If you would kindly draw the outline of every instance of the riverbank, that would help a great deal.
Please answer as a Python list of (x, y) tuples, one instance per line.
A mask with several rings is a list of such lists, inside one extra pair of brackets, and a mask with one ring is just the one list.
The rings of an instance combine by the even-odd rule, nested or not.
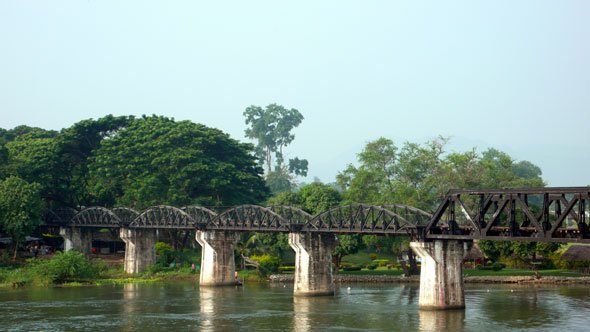
[[(464, 276), (465, 283), (484, 284), (545, 284), (550, 285), (561, 284), (574, 284), (578, 285), (583, 284), (590, 284), (590, 276), (580, 277), (546, 276)], [(334, 283), (419, 283), (421, 277), (417, 276), (408, 277), (388, 275), (347, 275), (339, 274), (334, 276)], [(287, 274), (276, 274), (269, 276), (268, 281), (272, 283), (294, 283), (294, 276)]]
[[(190, 266), (170, 267), (155, 266), (140, 274), (128, 274), (124, 272), (122, 266), (116, 263), (107, 264), (104, 260), (90, 260), (80, 253), (70, 251), (65, 253), (59, 253), (50, 259), (30, 259), (25, 265), (0, 267), (0, 287), (52, 286), (63, 287), (89, 286), (93, 285), (135, 284), (177, 281), (182, 280), (198, 283), (199, 277), (198, 271)], [(535, 271), (526, 269), (513, 269), (507, 268), (499, 271), (475, 269), (464, 269), (465, 283), (483, 283), (496, 284), (500, 283), (523, 284), (529, 283), (536, 284), (590, 284), (590, 276), (577, 272), (556, 269)], [(334, 274), (335, 283), (419, 283), (419, 276), (404, 277), (402, 270), (398, 269), (377, 268), (372, 270), (342, 271)], [(293, 274), (272, 275), (268, 278), (260, 275), (257, 270), (243, 270), (238, 272), (238, 280), (245, 282), (275, 282), (284, 283), (293, 282)]]

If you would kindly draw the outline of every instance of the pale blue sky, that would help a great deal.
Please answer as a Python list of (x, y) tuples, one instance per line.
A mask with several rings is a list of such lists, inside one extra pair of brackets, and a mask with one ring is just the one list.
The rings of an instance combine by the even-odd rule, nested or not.
[(0, 0), (0, 128), (10, 128), (22, 124), (58, 130), (86, 118), (96, 118), (109, 114), (156, 114), (198, 122), (227, 131), (235, 138), (245, 140), (243, 110), (251, 104), (264, 106), (272, 102), (299, 109), (305, 118), (286, 154), (310, 160), (310, 179), (316, 176), (328, 183), (352, 161), (366, 142), (384, 135), (401, 145), (405, 141), (422, 142), (440, 135), (453, 137), (448, 151), (495, 147), (507, 152), (517, 160), (528, 160), (542, 167), (545, 179), (553, 186), (590, 184), (590, 137), (590, 1), (245, 1), (134, 1), (108, 0), (46, 1)]

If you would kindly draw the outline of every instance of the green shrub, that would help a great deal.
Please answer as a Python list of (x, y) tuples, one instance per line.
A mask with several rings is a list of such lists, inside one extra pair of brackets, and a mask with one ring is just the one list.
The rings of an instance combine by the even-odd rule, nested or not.
[(384, 267), (388, 265), (389, 261), (390, 260), (384, 259), (377, 259), (372, 262), (376, 263), (379, 267)]
[(84, 254), (69, 250), (71, 251), (57, 253), (50, 261), (50, 274), (54, 276), (54, 282), (58, 283), (98, 277), (99, 271), (98, 267), (90, 262)]
[(369, 270), (375, 270), (378, 266), (379, 265), (373, 262), (372, 263), (366, 264), (367, 265), (365, 267)]
[(493, 271), (499, 271), (505, 268), (507, 266), (504, 264), (499, 262), (495, 262), (490, 265), (490, 266)]
[(267, 254), (258, 256), (256, 255), (250, 256), (250, 260), (251, 259), (255, 261), (259, 264), (259, 273), (264, 276), (274, 273), (278, 272), (279, 267), (280, 263), (280, 258), (278, 257)]
[(295, 270), (295, 266), (280, 266), (278, 269), (280, 273), (293, 273)]
[(148, 269), (152, 273), (167, 271), (170, 271), (181, 268), (190, 268), (192, 264), (199, 265), (200, 259), (200, 250), (194, 249), (173, 250), (171, 245), (161, 242), (157, 242), (155, 246), (157, 255), (155, 264)]
[(478, 270), (493, 271), (499, 271), (506, 267), (506, 265), (502, 263), (498, 262), (494, 262), (486, 266), (479, 265), (476, 265), (476, 269)]
[(33, 259), (29, 260), (30, 269), (33, 279), (37, 281), (36, 283), (45, 284), (44, 280), (57, 284), (66, 282), (83, 280), (98, 277), (100, 272), (100, 267), (88, 260), (84, 254), (71, 250), (66, 252), (58, 252), (51, 260)]
[(369, 255), (371, 260), (373, 261), (377, 259), (377, 254), (375, 253), (370, 253), (370, 255)]
[(347, 265), (343, 265), (342, 268), (343, 271), (360, 271), (362, 268), (363, 267), (351, 264), (345, 264)]
[(0, 284), (5, 284), (9, 285), (13, 287), (21, 287), (31, 283), (31, 278), (29, 274), (23, 269), (4, 269), (0, 271)]
[(166, 243), (162, 242), (156, 242), (154, 247), (155, 247), (156, 256), (157, 255), (162, 255), (164, 252), (169, 251), (173, 251), (173, 247), (170, 245)]
[[(570, 262), (561, 259), (562, 252), (553, 252), (548, 255), (548, 258), (552, 261), (554, 266), (558, 269), (568, 269), (573, 268), (568, 263)], [(586, 261), (586, 266), (587, 268), (588, 264)]]
[(501, 257), (497, 260), (502, 263), (504, 263), (506, 267), (514, 269), (525, 269), (530, 267), (523, 261), (519, 259), (512, 257)]

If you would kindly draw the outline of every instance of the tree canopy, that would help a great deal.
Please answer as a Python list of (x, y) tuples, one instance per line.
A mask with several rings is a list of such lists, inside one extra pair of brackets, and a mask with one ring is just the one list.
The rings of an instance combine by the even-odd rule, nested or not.
[(43, 202), (40, 195), (40, 185), (33, 183), (29, 183), (20, 178), (11, 176), (0, 182), (0, 229), (11, 237), (14, 250), (14, 258), (16, 258), (16, 252), (18, 245), (24, 241), (25, 237), (31, 233), (42, 222), (41, 218), (43, 211)]
[(159, 204), (183, 205), (188, 204), (215, 205), (230, 205), (261, 202), (266, 198), (267, 190), (261, 177), (262, 170), (256, 164), (255, 158), (251, 154), (253, 146), (235, 141), (222, 131), (187, 121), (177, 122), (170, 118), (154, 116), (137, 119), (102, 142), (91, 158), (89, 167), (90, 179), (90, 194), (95, 196), (96, 200), (111, 205), (115, 204), (142, 207)]
[(130, 116), (122, 116), (116, 117), (112, 115), (108, 115), (99, 119), (90, 119), (81, 121), (68, 128), (63, 129), (56, 138), (56, 150), (57, 166), (55, 172), (63, 176), (60, 180), (62, 191), (61, 195), (64, 204), (71, 206), (85, 206), (99, 204), (103, 202), (98, 201), (90, 194), (88, 186), (89, 178), (89, 165), (92, 157), (100, 146), (104, 139), (110, 138), (134, 121), (134, 117)]
[(59, 132), (21, 125), (10, 130), (0, 129), (0, 180), (9, 176), (17, 176), (29, 183), (36, 183), (41, 196), (49, 207), (67, 206), (74, 207), (97, 205), (110, 206), (116, 204), (128, 204), (138, 208), (158, 204), (179, 204), (228, 205), (260, 202), (266, 199), (268, 191), (261, 176), (262, 170), (256, 163), (252, 145), (240, 143), (221, 131), (188, 121), (177, 122), (169, 118), (155, 116), (138, 118), (108, 115), (102, 118), (83, 120)]
[[(380, 138), (367, 144), (358, 155), (359, 167), (351, 165), (337, 175), (338, 184), (344, 189), (343, 196), (345, 201), (378, 204), (396, 203), (409, 205), (433, 212), (449, 189), (459, 189), (533, 187), (540, 187), (545, 185), (541, 176), (541, 171), (539, 167), (527, 161), (516, 161), (507, 154), (496, 149), (488, 149), (479, 154), (474, 150), (446, 154), (444, 150), (448, 139), (440, 138), (421, 144), (406, 142), (399, 149), (391, 139)], [(490, 257), (498, 257), (507, 253), (519, 255), (525, 260), (538, 254), (546, 254), (548, 250), (559, 247), (539, 245), (535, 243), (525, 245), (516, 242), (480, 241), (482, 250)], [(381, 247), (390, 247), (397, 253), (408, 248), (405, 242), (387, 238), (375, 238), (365, 237), (367, 244), (376, 244)]]
[(528, 161), (515, 162), (509, 155), (495, 149), (489, 149), (480, 154), (473, 150), (461, 153), (457, 152), (446, 154), (444, 150), (448, 140), (442, 137), (422, 144), (406, 142), (399, 149), (391, 139), (380, 138), (367, 144), (358, 155), (359, 167), (351, 165), (337, 175), (337, 182), (344, 190), (345, 201), (377, 204), (392, 203), (405, 204), (432, 211), (449, 189), (478, 188), (534, 187), (544, 185), (539, 168)]
[(271, 104), (264, 108), (252, 105), (244, 110), (245, 123), (249, 126), (245, 131), (246, 137), (256, 141), (256, 155), (258, 156), (260, 164), (266, 168), (266, 175), (267, 183), (273, 193), (285, 191), (290, 191), (294, 188), (292, 174), (299, 176), (306, 176), (308, 169), (308, 161), (297, 157), (288, 160), (287, 164), (284, 163), (284, 159), (283, 148), (287, 146), (293, 141), (295, 137), (292, 130), (298, 126), (304, 118), (302, 114), (296, 109), (288, 109), (280, 105), (275, 104)]

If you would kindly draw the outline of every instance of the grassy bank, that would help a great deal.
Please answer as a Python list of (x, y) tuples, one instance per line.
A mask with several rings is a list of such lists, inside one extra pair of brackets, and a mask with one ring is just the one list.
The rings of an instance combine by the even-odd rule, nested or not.
[(198, 280), (198, 273), (189, 267), (163, 268), (157, 265), (142, 274), (131, 275), (124, 272), (121, 264), (111, 262), (100, 259), (89, 259), (83, 254), (73, 251), (58, 253), (50, 259), (32, 259), (16, 264), (0, 266), (0, 287), (49, 286), (70, 286), (116, 284), (131, 283), (145, 283), (175, 280)]
[(537, 276), (546, 277), (550, 276), (555, 277), (583, 277), (588, 275), (572, 271), (561, 269), (536, 270), (520, 269), (511, 269), (507, 268), (499, 271), (486, 270), (468, 269), (464, 269), (464, 275), (467, 276)]
[[(70, 251), (65, 253), (59, 253), (50, 259), (31, 259), (19, 265), (7, 266), (0, 267), (0, 287), (53, 286), (108, 285), (134, 283), (150, 283), (181, 280), (198, 282), (199, 274), (185, 263), (184, 266), (157, 264), (147, 271), (136, 275), (131, 275), (124, 272), (121, 263), (116, 263), (100, 259), (89, 259), (81, 253)], [(588, 277), (588, 275), (563, 269), (537, 270), (506, 268), (498, 271), (490, 270), (464, 269), (464, 275), (469, 277)], [(402, 276), (403, 271), (387, 263), (387, 266), (381, 266), (356, 270), (341, 270), (334, 274), (344, 276), (388, 276), (397, 277)], [(350, 264), (360, 265), (368, 262), (380, 260), (384, 261), (392, 258), (385, 255), (373, 256), (364, 253), (360, 253), (343, 260)], [(268, 279), (255, 270), (245, 270), (237, 272), (239, 280), (247, 282), (264, 282)]]

